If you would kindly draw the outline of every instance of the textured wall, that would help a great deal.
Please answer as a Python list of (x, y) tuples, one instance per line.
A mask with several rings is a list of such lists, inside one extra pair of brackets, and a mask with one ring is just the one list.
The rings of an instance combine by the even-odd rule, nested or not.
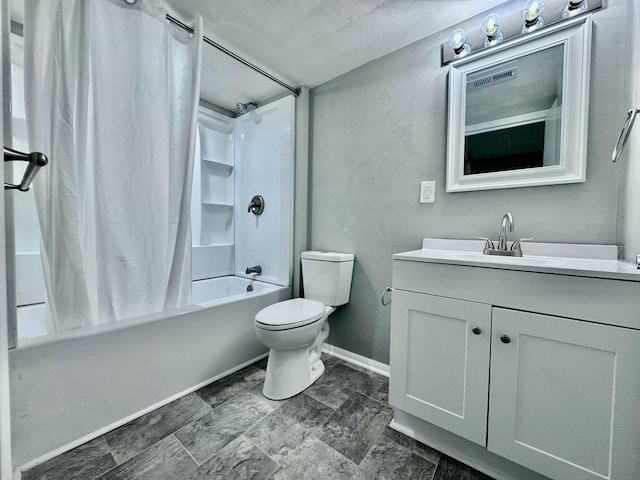
[[(625, 248), (625, 259), (635, 263), (636, 254), (640, 253), (640, 118), (637, 117), (625, 152), (620, 161), (624, 165), (618, 168), (627, 168), (627, 187), (625, 191), (626, 195), (623, 199), (623, 204), (626, 208), (621, 209), (623, 220), (623, 236)], [(628, 57), (631, 63), (633, 72), (629, 80), (630, 101), (627, 107), (640, 108), (640, 57), (637, 50), (640, 43), (640, 8), (636, 7), (629, 16), (632, 28), (632, 37), (629, 43), (632, 49)], [(621, 123), (623, 115), (621, 115)]]
[[(368, 64), (313, 89), (311, 93), (310, 246), (314, 249), (327, 249), (354, 253), (356, 257), (351, 301), (331, 316), (330, 343), (382, 362), (389, 360), (389, 307), (380, 306), (379, 294), (391, 282), (391, 255), (395, 252), (418, 249), (423, 237), (471, 238), (475, 235), (497, 237), (501, 216), (509, 210), (514, 216), (516, 237), (536, 236), (538, 241), (617, 244), (618, 193), (623, 170), (608, 159), (628, 102), (620, 93), (627, 88), (628, 60), (619, 52), (616, 38), (626, 38), (630, 24), (626, 19), (631, 9), (632, 0), (609, 0), (607, 9), (594, 13), (594, 21), (587, 182), (582, 184), (445, 194), (447, 91), (447, 69), (440, 67), (440, 47), (449, 31), (429, 37)], [(437, 180), (436, 204), (418, 204), (419, 181)], [(472, 30), (482, 19), (475, 18), (461, 26)]]

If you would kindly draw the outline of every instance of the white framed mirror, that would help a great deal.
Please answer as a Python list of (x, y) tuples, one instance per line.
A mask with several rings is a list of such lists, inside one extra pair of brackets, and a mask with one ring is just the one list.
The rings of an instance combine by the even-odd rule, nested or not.
[(591, 16), (585, 16), (524, 36), (452, 62), (449, 67), (449, 101), (447, 155), (447, 192), (495, 189), (582, 182), (586, 180), (586, 147), (588, 120), (591, 37)]

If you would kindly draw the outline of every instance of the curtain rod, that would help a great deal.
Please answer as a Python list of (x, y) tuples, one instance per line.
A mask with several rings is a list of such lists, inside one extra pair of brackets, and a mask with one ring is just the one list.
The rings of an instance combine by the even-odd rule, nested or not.
[[(203, 35), (203, 41), (233, 58), (248, 67), (282, 86), (292, 92), (297, 97), (300, 93), (300, 89), (293, 87), (289, 85), (253, 64), (244, 59), (226, 48)], [(195, 33), (193, 29), (171, 15), (167, 14), (166, 19), (172, 23), (191, 33)]]

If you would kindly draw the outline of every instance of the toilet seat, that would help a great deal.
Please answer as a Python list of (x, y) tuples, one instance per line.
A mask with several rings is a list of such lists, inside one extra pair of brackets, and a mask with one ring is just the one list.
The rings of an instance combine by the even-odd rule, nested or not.
[(271, 305), (263, 309), (257, 313), (255, 318), (257, 327), (267, 330), (285, 330), (304, 326), (312, 324), (322, 319), (325, 313), (325, 306), (322, 302), (301, 298), (296, 298)]

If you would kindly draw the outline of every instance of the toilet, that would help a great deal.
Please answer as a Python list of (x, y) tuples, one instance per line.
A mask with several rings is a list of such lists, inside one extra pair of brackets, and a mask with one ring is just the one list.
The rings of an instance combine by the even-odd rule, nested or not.
[(255, 330), (258, 340), (270, 349), (263, 393), (268, 399), (279, 400), (289, 398), (301, 392), (317, 380), (325, 370), (321, 357), (322, 346), (329, 333), (328, 316), (335, 311), (336, 307), (349, 302), (354, 259), (353, 254), (330, 252), (308, 251), (301, 254), (302, 271), (305, 298), (297, 298), (277, 303), (263, 309), (255, 315)]

